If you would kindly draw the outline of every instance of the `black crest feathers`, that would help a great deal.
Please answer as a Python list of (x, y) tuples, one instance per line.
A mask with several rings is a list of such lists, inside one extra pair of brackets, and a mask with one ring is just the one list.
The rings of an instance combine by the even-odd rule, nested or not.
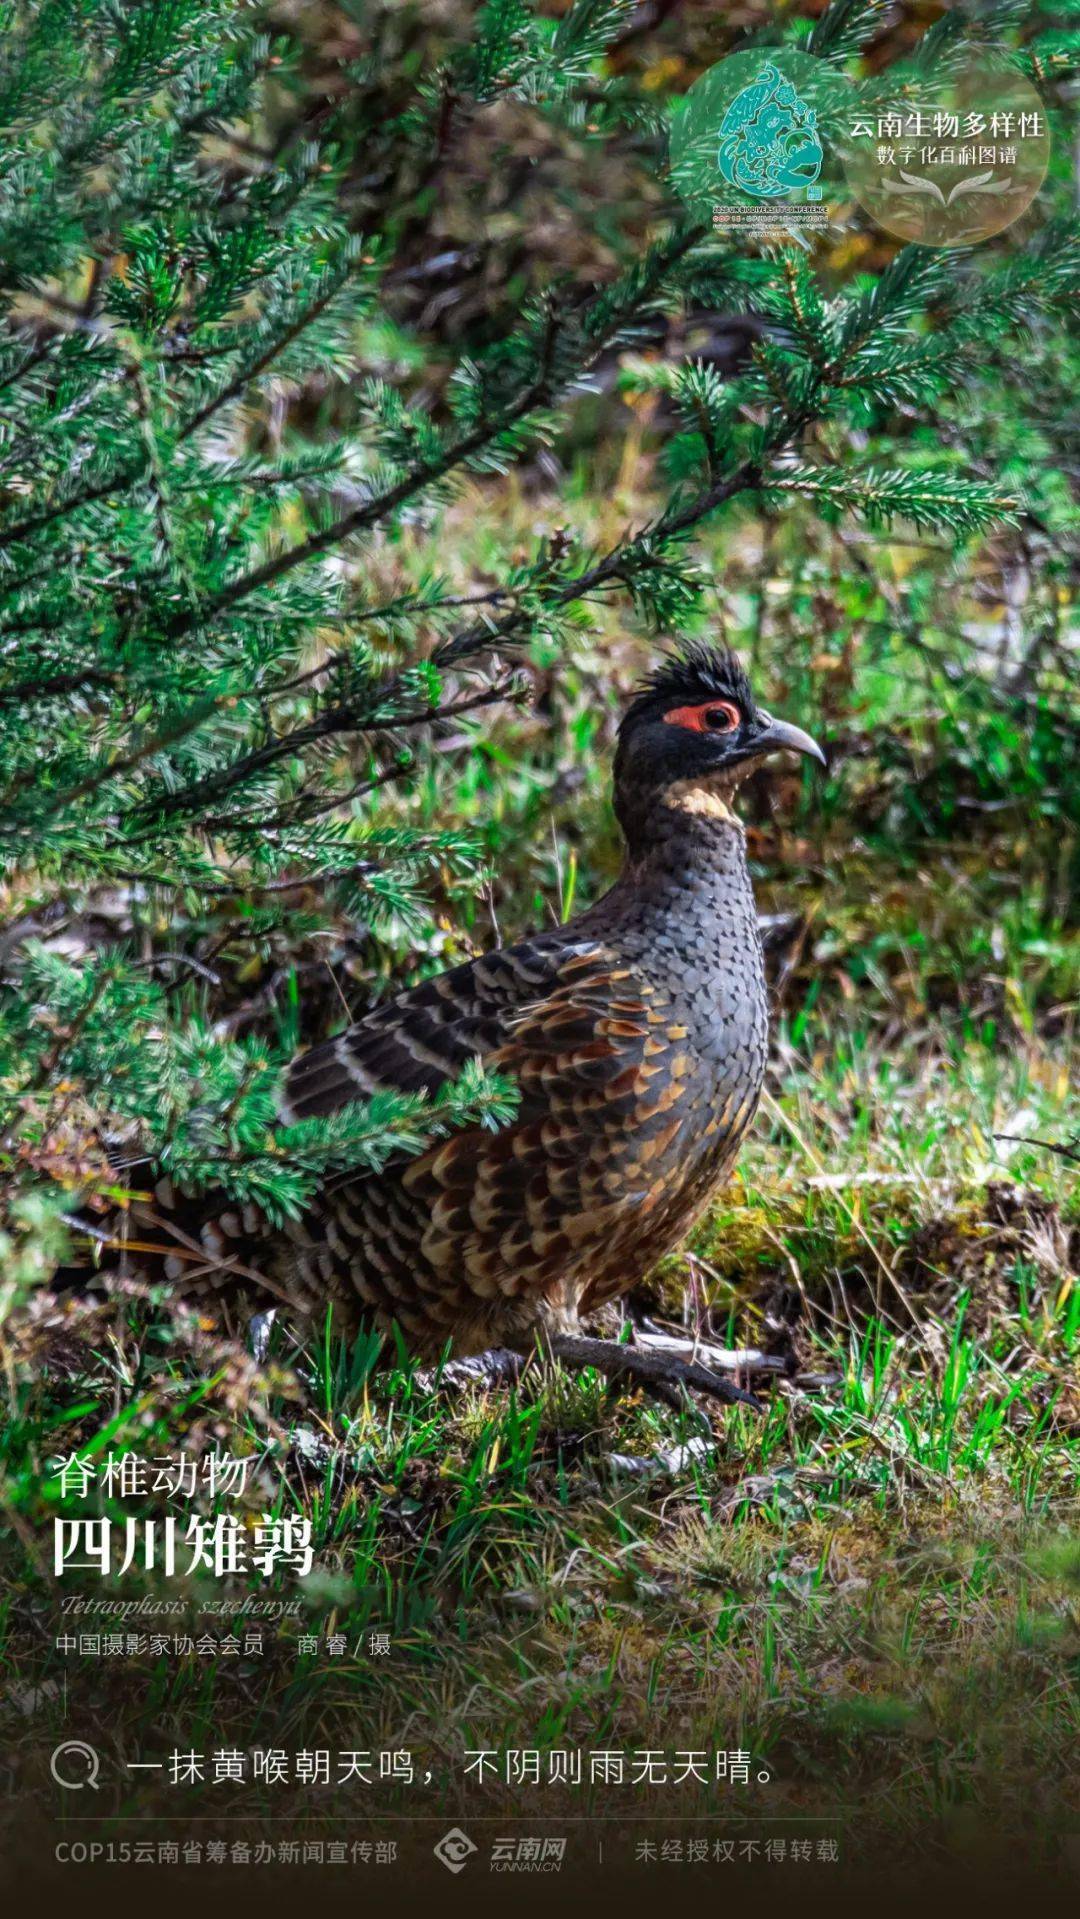
[(687, 704), (719, 698), (735, 702), (746, 718), (752, 718), (755, 710), (749, 679), (737, 656), (727, 648), (694, 641), (667, 655), (648, 676), (624, 715), (622, 724), (672, 704)]

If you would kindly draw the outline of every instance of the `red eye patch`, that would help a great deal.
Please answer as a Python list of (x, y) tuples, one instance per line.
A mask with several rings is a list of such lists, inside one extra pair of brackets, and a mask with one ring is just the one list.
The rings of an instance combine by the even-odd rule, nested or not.
[(667, 711), (664, 716), (665, 723), (681, 726), (699, 733), (713, 732), (720, 733), (735, 731), (741, 723), (741, 715), (737, 707), (727, 701), (713, 700), (703, 704), (687, 705)]

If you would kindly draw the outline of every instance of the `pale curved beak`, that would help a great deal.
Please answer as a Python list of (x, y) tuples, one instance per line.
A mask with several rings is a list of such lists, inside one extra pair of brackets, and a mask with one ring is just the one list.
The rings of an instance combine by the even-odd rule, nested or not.
[(794, 751), (814, 759), (824, 767), (827, 763), (824, 752), (809, 734), (795, 725), (775, 719), (759, 710), (759, 718), (764, 724), (764, 730), (756, 736), (750, 752), (754, 757), (785, 749)]

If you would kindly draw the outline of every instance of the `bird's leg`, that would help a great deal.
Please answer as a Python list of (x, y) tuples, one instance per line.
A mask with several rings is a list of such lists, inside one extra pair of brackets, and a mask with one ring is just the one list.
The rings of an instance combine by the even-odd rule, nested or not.
[[(613, 1381), (638, 1387), (677, 1410), (685, 1405), (685, 1390), (693, 1390), (727, 1403), (740, 1403), (762, 1411), (762, 1401), (726, 1376), (734, 1372), (783, 1372), (784, 1363), (751, 1349), (724, 1349), (707, 1342), (679, 1338), (635, 1327), (633, 1346), (550, 1328), (541, 1335), (542, 1350), (570, 1370), (593, 1368)], [(477, 1386), (492, 1388), (518, 1384), (532, 1353), (495, 1347), (476, 1355), (447, 1362), (437, 1381), (454, 1391)]]
[[(592, 1367), (612, 1379), (625, 1381), (676, 1407), (683, 1403), (679, 1389), (694, 1390), (727, 1403), (743, 1404), (758, 1412), (764, 1409), (761, 1400), (714, 1369), (678, 1352), (654, 1350), (607, 1340), (553, 1330), (545, 1334), (546, 1351), (570, 1369)], [(693, 1351), (687, 1343), (687, 1355)]]

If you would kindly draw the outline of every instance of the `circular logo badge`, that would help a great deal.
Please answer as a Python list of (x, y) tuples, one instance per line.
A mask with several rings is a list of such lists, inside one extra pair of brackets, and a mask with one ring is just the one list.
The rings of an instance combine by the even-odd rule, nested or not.
[(976, 51), (936, 73), (910, 61), (870, 80), (857, 81), (823, 61), (782, 46), (735, 54), (702, 74), (676, 109), (669, 145), (673, 184), (694, 213), (727, 235), (770, 243), (826, 229), (854, 199), (881, 228), (904, 240), (940, 247), (972, 246), (1009, 226), (1029, 207), (1045, 177), (1050, 158), (1050, 132), (1045, 105), (1030, 80), (999, 58)]
[(828, 198), (835, 194), (841, 175), (828, 133), (845, 83), (820, 61), (784, 47), (735, 54), (704, 73), (685, 96), (673, 125), (670, 150), (673, 179), (683, 200), (716, 228), (765, 238), (799, 229), (823, 229), (828, 223)]
[(947, 76), (909, 78), (893, 100), (864, 112), (851, 106), (835, 133), (852, 195), (879, 225), (904, 240), (941, 248), (974, 245), (1012, 224), (1029, 206), (1046, 176), (1051, 151), (1046, 106), (1023, 74), (980, 55)]

